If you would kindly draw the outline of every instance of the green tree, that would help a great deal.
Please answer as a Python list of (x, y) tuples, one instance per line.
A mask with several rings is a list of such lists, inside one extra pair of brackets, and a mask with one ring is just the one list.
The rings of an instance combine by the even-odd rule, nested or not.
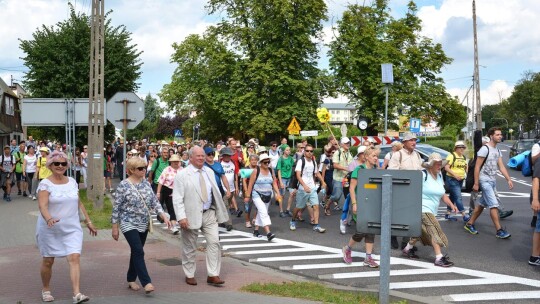
[(197, 111), (197, 116), (186, 123), (190, 126), (196, 121), (201, 123), (201, 135), (213, 138), (229, 134), (256, 136), (262, 138), (270, 134), (283, 134), (292, 117), (296, 116), (304, 129), (319, 127), (315, 111), (328, 90), (329, 76), (317, 68), (318, 50), (315, 41), (322, 33), (321, 21), (326, 19), (326, 6), (323, 0), (267, 0), (257, 1), (235, 0), (209, 0), (207, 7), (209, 14), (225, 14), (217, 26), (209, 28), (202, 36), (191, 35), (182, 42), (174, 45), (175, 52), (171, 60), (178, 65), (170, 84), (165, 86), (160, 95), (170, 108), (179, 111)]
[(517, 128), (519, 124), (523, 124), (524, 131), (534, 130), (536, 121), (540, 118), (540, 73), (535, 73), (527, 70), (517, 84), (511, 96), (506, 100), (502, 102), (502, 114), (504, 118), (508, 119), (510, 125)]
[[(385, 100), (384, 86), (381, 82), (381, 63), (393, 63), (394, 82), (390, 87), (388, 122), (395, 121), (398, 109), (407, 109), (411, 117), (422, 117), (439, 121), (441, 112), (452, 99), (446, 92), (442, 78), (437, 76), (445, 64), (449, 64), (452, 60), (446, 56), (440, 44), (435, 44), (428, 38), (421, 36), (421, 20), (416, 16), (417, 8), (413, 1), (409, 1), (407, 14), (401, 19), (394, 19), (389, 13), (388, 0), (374, 0), (371, 6), (349, 5), (342, 18), (337, 22), (336, 37), (330, 44), (330, 67), (335, 76), (338, 91), (347, 96), (363, 115), (371, 120), (371, 132), (375, 133), (384, 126)], [(398, 126), (392, 124), (388, 127), (397, 128)]]
[[(22, 58), (28, 69), (24, 79), (25, 88), (29, 91), (32, 97), (39, 98), (73, 98), (88, 97), (89, 91), (90, 47), (90, 16), (75, 12), (73, 5), (69, 3), (70, 15), (68, 19), (57, 23), (56, 26), (43, 26), (35, 31), (30, 40), (20, 40), (20, 47), (25, 54)], [(141, 74), (140, 70), (142, 63), (139, 58), (141, 54), (131, 42), (131, 33), (123, 26), (113, 27), (108, 12), (106, 16), (105, 35), (105, 84), (104, 93), (106, 100), (119, 91), (135, 91), (138, 87), (137, 81)], [(64, 128), (47, 128), (46, 134), (51, 139), (64, 140)], [(77, 127), (77, 135), (81, 143), (87, 142), (87, 127)], [(113, 124), (108, 124), (105, 129), (106, 140), (112, 140), (114, 136), (114, 128)]]
[(451, 135), (458, 135), (461, 131), (462, 128), (466, 126), (467, 120), (467, 107), (461, 104), (457, 98), (451, 98), (445, 106), (440, 109), (437, 121), (439, 126), (443, 129), (448, 128), (456, 131)]

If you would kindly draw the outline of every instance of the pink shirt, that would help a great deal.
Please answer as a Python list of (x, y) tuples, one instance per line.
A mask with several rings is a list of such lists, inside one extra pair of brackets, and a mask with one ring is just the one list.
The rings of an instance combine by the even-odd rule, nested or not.
[(168, 165), (163, 171), (158, 180), (158, 183), (171, 189), (173, 188), (174, 179), (176, 175), (182, 168), (180, 166), (177, 170)]

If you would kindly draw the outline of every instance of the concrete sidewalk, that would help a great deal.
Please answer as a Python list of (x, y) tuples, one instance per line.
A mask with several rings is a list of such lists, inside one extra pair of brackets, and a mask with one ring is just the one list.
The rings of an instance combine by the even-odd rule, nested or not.
[[(100, 230), (96, 238), (89, 237), (86, 228), (81, 262), (81, 291), (91, 297), (92, 303), (229, 303), (278, 303), (299, 304), (315, 302), (278, 297), (261, 296), (238, 291), (242, 286), (255, 282), (263, 283), (297, 281), (303, 279), (259, 266), (224, 257), (220, 277), (226, 281), (223, 287), (215, 287), (205, 284), (206, 276), (205, 255), (201, 252), (197, 257), (197, 276), (198, 286), (190, 286), (184, 283), (185, 276), (181, 267), (179, 239), (168, 234), (157, 232), (150, 236), (145, 247), (147, 266), (157, 292), (147, 296), (142, 290), (137, 292), (128, 289), (125, 277), (129, 259), (129, 246), (122, 237), (118, 243), (112, 239), (110, 230)], [(0, 228), (3, 232), (0, 236), (0, 264), (1, 270), (0, 303), (41, 303), (41, 280), (39, 275), (41, 259), (34, 240), (36, 220), (39, 215), (37, 202), (14, 194), (11, 202), (0, 201)], [(53, 268), (53, 275), (51, 283), (52, 294), (56, 298), (55, 303), (71, 303), (72, 292), (69, 276), (69, 268), (65, 259), (57, 259)]]

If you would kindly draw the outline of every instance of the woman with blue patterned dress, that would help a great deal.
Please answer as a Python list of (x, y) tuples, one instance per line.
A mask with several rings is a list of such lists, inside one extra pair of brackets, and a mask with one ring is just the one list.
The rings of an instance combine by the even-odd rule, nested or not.
[(152, 211), (163, 219), (169, 228), (171, 228), (171, 224), (166, 213), (163, 210), (157, 198), (153, 192), (151, 186), (145, 178), (147, 166), (144, 160), (138, 157), (133, 157), (127, 161), (127, 168), (129, 177), (121, 182), (117, 188), (111, 219), (112, 227), (112, 237), (117, 241), (119, 237), (119, 229), (123, 234), (131, 249), (131, 253), (127, 277), (128, 287), (137, 292), (141, 287), (134, 281), (138, 278), (146, 293), (154, 292), (154, 287), (151, 282), (144, 259), (144, 245), (149, 231), (149, 227), (151, 219), (149, 215)]

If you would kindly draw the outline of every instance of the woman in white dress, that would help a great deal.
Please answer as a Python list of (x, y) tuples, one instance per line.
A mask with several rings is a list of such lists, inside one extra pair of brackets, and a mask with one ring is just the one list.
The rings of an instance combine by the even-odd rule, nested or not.
[(79, 200), (77, 184), (74, 179), (63, 175), (68, 168), (68, 157), (64, 152), (54, 151), (47, 160), (46, 166), (52, 171), (52, 175), (41, 181), (37, 189), (39, 208), (41, 215), (38, 219), (36, 229), (36, 239), (38, 247), (43, 258), (41, 268), (41, 277), (43, 285), (42, 292), (42, 299), (45, 303), (54, 301), (49, 285), (52, 274), (52, 267), (56, 257), (66, 257), (70, 268), (70, 275), (73, 292), (73, 303), (87, 302), (90, 298), (80, 292), (80, 256), (82, 248), (83, 234), (79, 218), (79, 210), (83, 213), (90, 235), (97, 236), (97, 231), (91, 222), (84, 206)]
[(29, 198), (35, 200), (37, 199), (35, 191), (33, 187), (37, 165), (37, 157), (35, 153), (35, 146), (28, 146), (27, 150), (28, 154), (24, 157), (23, 166), (23, 175), (26, 179), (28, 184)]

